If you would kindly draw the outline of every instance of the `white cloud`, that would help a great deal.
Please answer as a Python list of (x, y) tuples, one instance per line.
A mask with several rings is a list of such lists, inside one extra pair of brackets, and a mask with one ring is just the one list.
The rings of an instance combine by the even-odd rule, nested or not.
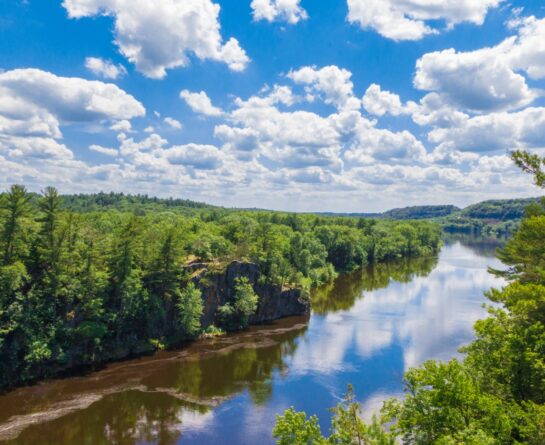
[[(174, 146), (150, 126), (142, 140), (136, 136), (124, 107), (99, 107), (91, 96), (106, 94), (96, 85), (109, 85), (77, 79), (81, 89), (76, 89), (64, 78), (54, 77), (53, 84), (25, 71), (22, 80), (3, 82), (4, 73), (0, 73), (0, 141), (1, 173), (10, 165), (9, 174), (2, 180), (21, 181), (40, 187), (47, 184), (66, 187), (66, 191), (112, 189), (166, 195), (178, 194), (181, 189), (191, 198), (226, 205), (273, 207), (295, 210), (352, 210), (359, 206), (370, 211), (369, 202), (377, 209), (419, 203), (424, 192), (436, 203), (444, 202), (465, 203), (486, 197), (497, 197), (509, 190), (511, 196), (530, 193), (527, 181), (522, 180), (505, 154), (506, 147), (545, 148), (545, 111), (538, 107), (512, 112), (495, 112), (480, 116), (457, 110), (442, 92), (427, 93), (418, 104), (407, 101), (373, 83), (361, 100), (355, 97), (350, 71), (333, 66), (323, 68), (305, 67), (289, 74), (289, 85), (264, 86), (256, 95), (235, 99), (222, 110), (214, 105), (205, 92), (182, 91), (181, 96), (195, 112), (220, 118), (214, 128), (215, 145), (186, 142)], [(103, 163), (92, 166), (76, 159), (71, 149), (53, 139), (60, 136), (60, 126), (76, 118), (88, 127), (108, 127), (117, 132), (118, 146), (87, 143), (89, 150), (111, 157)], [(377, 116), (410, 114), (428, 137), (428, 151), (417, 135), (401, 128), (381, 128), (380, 120), (367, 118), (360, 110), (362, 102), (368, 112)], [(171, 118), (156, 115), (146, 125), (158, 123), (157, 129), (165, 128)], [(312, 95), (321, 112), (312, 111), (303, 98)], [(23, 116), (24, 131), (15, 132), (17, 116)], [(378, 203), (372, 200), (379, 193), (386, 198)], [(113, 85), (122, 97), (134, 99)], [(137, 106), (133, 117), (145, 114)], [(50, 132), (38, 133), (40, 125)], [(56, 95), (51, 85), (58, 86)], [(96, 162), (105, 160), (101, 155)]]
[(18, 158), (26, 162), (30, 160), (40, 161), (46, 159), (57, 160), (69, 160), (73, 159), (73, 155), (72, 151), (62, 144), (51, 138), (41, 137), (31, 137), (9, 136), (0, 135), (0, 152), (14, 159)]
[(524, 77), (520, 74), (513, 71), (501, 53), (508, 49), (504, 47), (495, 47), (464, 53), (459, 53), (452, 49), (426, 54), (417, 62), (417, 69), (414, 81), (415, 87), (422, 90), (440, 92), (449, 103), (467, 110), (478, 111), (487, 111), (516, 108), (528, 105), (536, 98), (536, 93), (529, 88)]
[(513, 68), (525, 71), (531, 79), (545, 79), (545, 19), (538, 19), (531, 15), (530, 17), (522, 18), (514, 25), (519, 32), (518, 38), (512, 49), (507, 56)]
[(429, 133), (429, 140), (437, 145), (447, 144), (450, 148), (462, 151), (484, 152), (505, 151), (521, 148), (526, 149), (545, 147), (545, 108), (537, 108), (531, 107), (514, 113), (502, 112), (473, 117), (463, 121), (460, 125), (446, 128), (436, 128)]
[(123, 132), (127, 132), (127, 133), (132, 131), (132, 125), (130, 121), (126, 120), (123, 120), (116, 122), (110, 126), (110, 129), (114, 131)]
[(434, 91), (444, 96), (444, 101), (466, 110), (481, 112), (515, 109), (526, 106), (535, 100), (542, 92), (529, 88), (524, 73), (533, 79), (545, 78), (545, 19), (538, 20), (534, 17), (521, 19), (517, 27), (518, 35), (507, 38), (497, 46), (466, 52), (460, 52), (450, 49), (426, 54), (418, 60), (414, 84), (416, 88), (428, 91)]
[(334, 65), (330, 65), (319, 69), (314, 66), (309, 66), (303, 67), (298, 70), (289, 72), (288, 77), (297, 84), (307, 85), (307, 92), (323, 94), (326, 103), (331, 104), (339, 108), (353, 108), (358, 109), (360, 105), (359, 101), (353, 96), (353, 84), (351, 80), (352, 73), (346, 69), (342, 69)]
[(102, 77), (108, 79), (116, 79), (123, 76), (127, 74), (127, 70), (124, 66), (120, 64), (116, 65), (112, 61), (94, 57), (87, 57), (85, 61), (85, 65), (94, 75)]
[(159, 79), (165, 77), (167, 69), (187, 66), (190, 61), (189, 56), (192, 55), (201, 60), (211, 60), (220, 61), (228, 65), (231, 70), (240, 71), (244, 69), (250, 60), (235, 38), (231, 38), (224, 43), (220, 32), (219, 13), (221, 7), (210, 0), (163, 0), (153, 3), (148, 0), (64, 0), (63, 5), (71, 18), (94, 17), (100, 15), (113, 16), (115, 24), (115, 42), (121, 54), (134, 64), (138, 71), (151, 78)]
[(367, 112), (377, 116), (381, 116), (388, 114), (395, 116), (406, 114), (410, 114), (415, 111), (417, 105), (413, 102), (403, 105), (400, 99), (399, 95), (381, 89), (380, 85), (375, 84), (371, 84), (368, 88), (362, 100), (363, 105)]
[(180, 98), (184, 100), (191, 109), (196, 112), (208, 116), (217, 117), (222, 115), (223, 111), (219, 108), (214, 106), (211, 101), (206, 92), (202, 91), (197, 93), (186, 90), (182, 90), (180, 93)]
[(164, 120), (164, 122), (172, 128), (175, 129), (182, 129), (182, 124), (177, 120), (171, 117), (165, 117)]
[(441, 20), (446, 22), (448, 28), (463, 22), (468, 22), (481, 25), (484, 21), (489, 9), (496, 7), (504, 0), (348, 0), (348, 22), (359, 24), (363, 29), (373, 29), (383, 36), (395, 40), (418, 40), (429, 34), (440, 32), (426, 21)]
[(308, 16), (305, 10), (300, 5), (300, 0), (252, 0), (251, 5), (254, 20), (265, 20), (270, 22), (279, 21), (285, 21), (291, 24), (297, 23), (301, 20), (305, 20)]
[(118, 150), (111, 148), (104, 147), (96, 144), (93, 144), (89, 146), (89, 150), (100, 153), (105, 155), (114, 157), (118, 155)]
[(421, 126), (431, 126), (443, 128), (461, 125), (469, 119), (469, 115), (453, 108), (452, 106), (445, 101), (445, 97), (436, 93), (429, 93), (421, 100), (419, 105), (413, 111), (412, 118), (414, 122)]
[(408, 131), (397, 132), (376, 128), (376, 122), (365, 119), (358, 110), (345, 105), (353, 98), (350, 72), (333, 67), (325, 70), (309, 68), (290, 73), (289, 77), (323, 94), (324, 102), (338, 104), (339, 112), (324, 116), (304, 110), (282, 111), (276, 105), (285, 103), (278, 98), (284, 96), (278, 94), (280, 87), (265, 91), (266, 96), (253, 96), (246, 100), (235, 99), (236, 108), (226, 117), (230, 125), (225, 123), (215, 127), (215, 136), (224, 143), (223, 149), (242, 160), (266, 159), (278, 168), (301, 170), (305, 174), (285, 173), (277, 176), (277, 180), (285, 181), (289, 179), (305, 182), (303, 178), (312, 179), (322, 183), (333, 179), (328, 173), (339, 174), (345, 167), (345, 161), (367, 164), (386, 160), (403, 163), (426, 160), (426, 148)]
[(91, 122), (107, 119), (124, 120), (145, 115), (145, 109), (141, 103), (115, 85), (98, 81), (90, 81), (79, 78), (60, 77), (48, 72), (36, 69), (18, 69), (0, 73), (0, 132), (6, 134), (45, 136), (61, 138), (60, 124), (77, 122)]
[(225, 142), (224, 150), (231, 153), (238, 159), (246, 161), (253, 159), (254, 155), (258, 150), (260, 146), (259, 137), (260, 135), (258, 131), (250, 128), (242, 128), (232, 127), (222, 124), (215, 127), (214, 132), (215, 137)]
[(381, 162), (402, 163), (414, 163), (414, 161), (424, 161), (426, 154), (426, 150), (424, 146), (413, 134), (406, 130), (399, 132), (393, 132), (389, 130), (376, 128), (368, 121), (362, 119), (357, 128), (356, 136), (352, 145), (345, 153), (346, 159), (361, 164), (371, 164), (377, 161)]
[(291, 112), (280, 111), (274, 104), (275, 98), (268, 96), (264, 98), (254, 96), (245, 101), (240, 99), (236, 99), (237, 108), (228, 116), (233, 125), (230, 132), (221, 126), (217, 131), (217, 135), (221, 137), (232, 146), (238, 141), (245, 144), (241, 147), (236, 148), (241, 151), (248, 151), (248, 140), (256, 147), (260, 155), (282, 165), (294, 168), (302, 168), (312, 166), (325, 166), (337, 170), (341, 168), (342, 162), (339, 155), (340, 151), (340, 136), (334, 121), (311, 112), (299, 110)]
[(171, 164), (178, 165), (186, 165), (198, 169), (207, 170), (216, 169), (220, 167), (222, 163), (222, 155), (218, 148), (211, 145), (187, 144), (188, 145), (174, 146), (164, 151), (165, 156)]

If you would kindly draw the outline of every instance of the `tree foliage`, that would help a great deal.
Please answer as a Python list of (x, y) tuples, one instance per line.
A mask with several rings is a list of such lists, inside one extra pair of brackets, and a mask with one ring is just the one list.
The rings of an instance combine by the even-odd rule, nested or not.
[[(489, 317), (475, 323), (475, 340), (462, 349), (463, 360), (454, 359), (447, 362), (429, 361), (407, 372), (404, 379), (405, 395), (402, 399), (393, 399), (386, 402), (381, 411), (381, 424), (373, 423), (393, 443), (421, 445), (456, 445), (460, 444), (483, 445), (525, 444), (536, 445), (545, 443), (545, 203), (540, 205), (534, 204), (528, 209), (520, 227), (498, 256), (509, 266), (508, 271), (491, 271), (506, 278), (509, 282), (502, 290), (494, 289), (487, 294), (493, 304), (489, 308)], [(319, 423), (317, 418), (306, 419), (304, 414), (290, 410), (288, 415), (279, 417), (274, 433), (279, 443), (376, 443), (362, 437), (358, 409), (352, 408), (347, 411), (354, 413), (352, 423), (339, 423), (339, 411), (334, 411), (332, 435), (327, 439), (310, 427)], [(521, 168), (533, 174), (536, 185), (545, 186), (544, 161), (535, 155), (516, 151), (512, 157)], [(297, 429), (313, 431), (313, 435), (308, 442), (295, 436)], [(410, 241), (415, 238), (405, 227), (401, 227), (408, 251)], [(332, 441), (342, 431), (342, 440)]]
[[(0, 389), (51, 375), (61, 371), (152, 350), (158, 345), (173, 345), (198, 336), (201, 332), (202, 299), (201, 286), (191, 278), (192, 266), (220, 270), (234, 260), (257, 263), (259, 270), (259, 283), (275, 287), (298, 286), (306, 290), (329, 281), (339, 272), (355, 269), (368, 263), (409, 256), (435, 255), (440, 245), (439, 228), (427, 222), (416, 222), (407, 228), (396, 222), (290, 214), (277, 212), (229, 210), (188, 201), (116, 194), (106, 194), (61, 196), (54, 188), (46, 187), (41, 195), (28, 193), (24, 186), (15, 185), (0, 195)], [(249, 282), (240, 279), (233, 287), (229, 301), (221, 307), (217, 317), (228, 330), (244, 329), (257, 308), (258, 298)]]

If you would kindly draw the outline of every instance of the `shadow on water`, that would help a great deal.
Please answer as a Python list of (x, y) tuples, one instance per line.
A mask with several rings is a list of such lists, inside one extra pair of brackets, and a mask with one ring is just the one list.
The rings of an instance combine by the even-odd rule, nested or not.
[(148, 443), (167, 444), (176, 443), (187, 420), (191, 421), (196, 414), (201, 419), (206, 418), (206, 413), (246, 389), (255, 405), (265, 404), (272, 392), (273, 376), (277, 371), (281, 375), (288, 371), (284, 361), (293, 355), (297, 346), (296, 339), (306, 331), (307, 318), (296, 317), (265, 326), (255, 327), (243, 333), (201, 341), (181, 351), (160, 353), (155, 356), (111, 365), (106, 369), (90, 376), (45, 382), (33, 387), (18, 389), (0, 398), (0, 440), (11, 439), (5, 444), (125, 444)]

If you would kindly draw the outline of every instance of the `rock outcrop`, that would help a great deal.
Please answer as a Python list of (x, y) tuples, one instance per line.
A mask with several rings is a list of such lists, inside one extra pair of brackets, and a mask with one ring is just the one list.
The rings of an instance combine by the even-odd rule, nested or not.
[(301, 289), (295, 288), (283, 288), (279, 286), (260, 282), (260, 274), (258, 264), (234, 261), (222, 272), (211, 272), (205, 263), (194, 263), (188, 266), (189, 270), (193, 271), (193, 279), (198, 288), (203, 292), (204, 310), (202, 321), (203, 328), (213, 324), (218, 307), (234, 299), (236, 279), (242, 277), (246, 277), (259, 298), (258, 308), (255, 314), (250, 319), (250, 324), (258, 324), (286, 317), (304, 315), (310, 312), (310, 302), (303, 297)]

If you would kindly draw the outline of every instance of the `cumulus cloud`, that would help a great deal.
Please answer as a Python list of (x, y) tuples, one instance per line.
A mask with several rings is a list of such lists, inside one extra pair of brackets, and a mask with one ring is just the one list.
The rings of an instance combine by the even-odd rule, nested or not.
[(338, 108), (359, 108), (360, 104), (353, 94), (353, 84), (351, 80), (352, 73), (346, 69), (342, 69), (334, 65), (330, 65), (319, 69), (314, 66), (307, 66), (288, 73), (288, 77), (297, 84), (306, 85), (308, 93), (313, 94), (313, 93), (322, 94), (326, 103), (336, 106)]
[(222, 163), (222, 154), (217, 147), (210, 145), (188, 144), (186, 145), (174, 146), (164, 152), (166, 157), (171, 164), (178, 165), (184, 165), (203, 170), (212, 170), (220, 167)]
[(20, 159), (24, 162), (33, 161), (40, 161), (46, 159), (58, 161), (63, 160), (70, 160), (74, 157), (72, 151), (63, 144), (51, 138), (43, 137), (32, 137), (10, 136), (0, 135), (0, 152), (14, 159)]
[(231, 153), (237, 158), (241, 160), (247, 161), (251, 160), (258, 151), (260, 146), (260, 133), (256, 130), (249, 128), (242, 128), (232, 127), (228, 125), (222, 124), (215, 127), (214, 132), (215, 137), (224, 142), (224, 147), (225, 151)]
[(131, 132), (132, 130), (132, 125), (130, 121), (126, 120), (122, 120), (117, 122), (116, 122), (110, 126), (110, 129), (114, 131), (123, 132)]
[(233, 71), (243, 71), (249, 62), (249, 58), (236, 39), (232, 37), (225, 43), (220, 32), (219, 14), (220, 6), (210, 0), (163, 0), (159, 2), (149, 2), (149, 0), (64, 0), (63, 4), (70, 18), (94, 17), (101, 15), (113, 17), (115, 26), (115, 42), (121, 54), (134, 64), (137, 70), (149, 78), (160, 79), (165, 77), (167, 69), (188, 66), (191, 55), (201, 60), (211, 60), (223, 62)]
[(114, 79), (114, 80), (127, 74), (127, 70), (124, 66), (120, 64), (116, 65), (111, 60), (105, 60), (101, 58), (93, 57), (87, 57), (85, 61), (85, 65), (87, 69), (97, 76), (102, 77), (106, 79)]
[(273, 96), (259, 97), (251, 97), (247, 100), (236, 100), (237, 108), (230, 113), (231, 131), (227, 131), (225, 127), (219, 127), (215, 132), (233, 147), (237, 141), (244, 142), (243, 147), (235, 147), (241, 151), (247, 151), (249, 140), (258, 150), (260, 155), (282, 165), (294, 168), (302, 168), (312, 166), (327, 166), (333, 169), (340, 169), (342, 164), (340, 157), (340, 136), (334, 122), (315, 113), (301, 110), (291, 111), (280, 111), (274, 103), (277, 99), (273, 91)]
[(427, 91), (433, 91), (443, 95), (447, 102), (463, 109), (480, 112), (515, 109), (526, 106), (535, 100), (541, 93), (530, 88), (523, 73), (534, 79), (545, 78), (545, 49), (542, 43), (545, 39), (545, 19), (539, 20), (533, 17), (520, 20), (516, 27), (517, 35), (509, 37), (496, 46), (468, 52), (460, 52), (450, 49), (426, 54), (417, 61), (414, 83), (416, 88)]
[(456, 109), (446, 101), (445, 97), (436, 93), (429, 93), (421, 99), (419, 106), (414, 107), (412, 117), (414, 122), (421, 126), (432, 126), (442, 128), (446, 128), (461, 125), (469, 119), (469, 115)]
[(373, 29), (383, 36), (397, 41), (402, 40), (418, 40), (427, 35), (438, 33), (438, 29), (433, 27), (428, 21), (441, 20), (446, 22), (448, 29), (462, 22), (468, 22), (481, 25), (484, 21), (489, 9), (497, 7), (504, 0), (364, 0), (348, 0), (348, 22), (359, 24), (363, 29)]
[(516, 69), (524, 70), (532, 79), (541, 79), (545, 78), (545, 46), (543, 43), (545, 40), (545, 19), (538, 19), (531, 15), (530, 17), (520, 18), (513, 23), (511, 23), (511, 27), (518, 30), (519, 34), (507, 56), (509, 63)]
[[(47, 73), (38, 75), (23, 70), (16, 82), (10, 72), (0, 74), (0, 172), (9, 164), (9, 175), (0, 181), (24, 181), (30, 184), (66, 186), (69, 191), (103, 189), (106, 183), (110, 189), (147, 193), (178, 194), (180, 189), (192, 198), (225, 205), (276, 206), (298, 210), (346, 210), (366, 203), (379, 192), (391, 199), (377, 204), (379, 208), (416, 202), (395, 202), (398, 196), (421, 196), (423, 191), (441, 196), (474, 196), (493, 184), (495, 194), (527, 190), (505, 153), (505, 149), (517, 147), (545, 147), (545, 112), (539, 107), (510, 112), (500, 111), (480, 115), (456, 109), (442, 92), (429, 92), (417, 103), (404, 101), (397, 95), (372, 83), (362, 99), (355, 97), (351, 71), (335, 66), (324, 67), (303, 67), (283, 77), (284, 83), (263, 87), (255, 95), (234, 98), (223, 110), (215, 106), (205, 92), (182, 91), (180, 96), (195, 112), (219, 118), (214, 130), (215, 143), (171, 143), (149, 126), (142, 137), (133, 131), (130, 119), (145, 114), (142, 106), (127, 106), (135, 100), (114, 85), (77, 79), (74, 83)], [(75, 121), (88, 123), (99, 122), (117, 133), (118, 144), (89, 144), (88, 150), (110, 157), (97, 156), (98, 165), (91, 165), (76, 159), (71, 149), (55, 139), (61, 137), (59, 126)], [(410, 115), (421, 127), (422, 135), (401, 129), (382, 128), (380, 119), (370, 118), (361, 111), (361, 103), (373, 117)], [(157, 129), (177, 126), (175, 119), (156, 113)], [(21, 110), (25, 111), (27, 129), (15, 131), (15, 120)], [(319, 111), (311, 111), (304, 98), (310, 94), (320, 103)], [(41, 125), (48, 129), (48, 117), (59, 132), (37, 132)], [(128, 101), (125, 105), (105, 106), (111, 100)], [(53, 86), (63, 93), (52, 94)], [(422, 141), (427, 133), (427, 148)], [(35, 133), (28, 131), (32, 122)]]
[(207, 94), (203, 91), (198, 92), (191, 92), (187, 90), (182, 90), (180, 93), (180, 98), (184, 100), (187, 104), (194, 112), (208, 116), (217, 117), (222, 115), (223, 111), (219, 108), (214, 106), (211, 101)]
[(406, 130), (398, 132), (394, 132), (390, 130), (376, 127), (376, 122), (369, 120), (358, 114), (353, 118), (353, 122), (349, 128), (353, 126), (353, 135), (344, 154), (346, 160), (365, 165), (372, 164), (378, 162), (390, 162), (400, 164), (405, 164), (425, 161), (426, 150), (423, 144), (413, 134)]
[(395, 116), (406, 114), (410, 114), (416, 110), (417, 105), (413, 102), (403, 105), (399, 96), (399, 95), (381, 89), (380, 85), (375, 84), (371, 84), (368, 88), (362, 100), (363, 105), (366, 111), (373, 115), (380, 116), (387, 114)]
[(501, 54), (506, 48), (495, 47), (464, 53), (459, 53), (452, 49), (426, 54), (417, 62), (417, 69), (414, 81), (415, 87), (422, 90), (439, 92), (444, 95), (449, 102), (466, 110), (481, 111), (489, 111), (522, 107), (532, 102), (536, 97), (536, 93), (529, 88), (524, 77), (520, 74), (513, 71)]
[(252, 12), (254, 20), (265, 20), (269, 22), (280, 21), (285, 21), (291, 24), (297, 23), (301, 20), (305, 20), (308, 16), (306, 11), (300, 6), (300, 0), (252, 0), (251, 4)]
[(511, 113), (507, 112), (492, 113), (473, 117), (465, 120), (459, 125), (451, 127), (434, 129), (428, 134), (431, 142), (440, 146), (445, 144), (452, 148), (462, 151), (488, 152), (512, 150), (519, 148), (527, 149), (545, 147), (545, 108), (531, 107), (520, 111)]
[(182, 129), (182, 123), (177, 120), (171, 117), (165, 117), (164, 120), (165, 123), (169, 126), (174, 129)]
[(130, 95), (115, 85), (98, 81), (90, 81), (79, 78), (60, 77), (48, 72), (37, 69), (17, 69), (0, 73), (0, 132), (5, 134), (61, 137), (60, 125), (65, 123), (98, 121), (106, 119), (117, 120), (125, 120), (144, 115), (145, 111), (143, 105)]
[(89, 150), (103, 154), (107, 156), (111, 156), (114, 157), (118, 155), (118, 151), (116, 149), (104, 147), (96, 144), (93, 144), (89, 146)]

